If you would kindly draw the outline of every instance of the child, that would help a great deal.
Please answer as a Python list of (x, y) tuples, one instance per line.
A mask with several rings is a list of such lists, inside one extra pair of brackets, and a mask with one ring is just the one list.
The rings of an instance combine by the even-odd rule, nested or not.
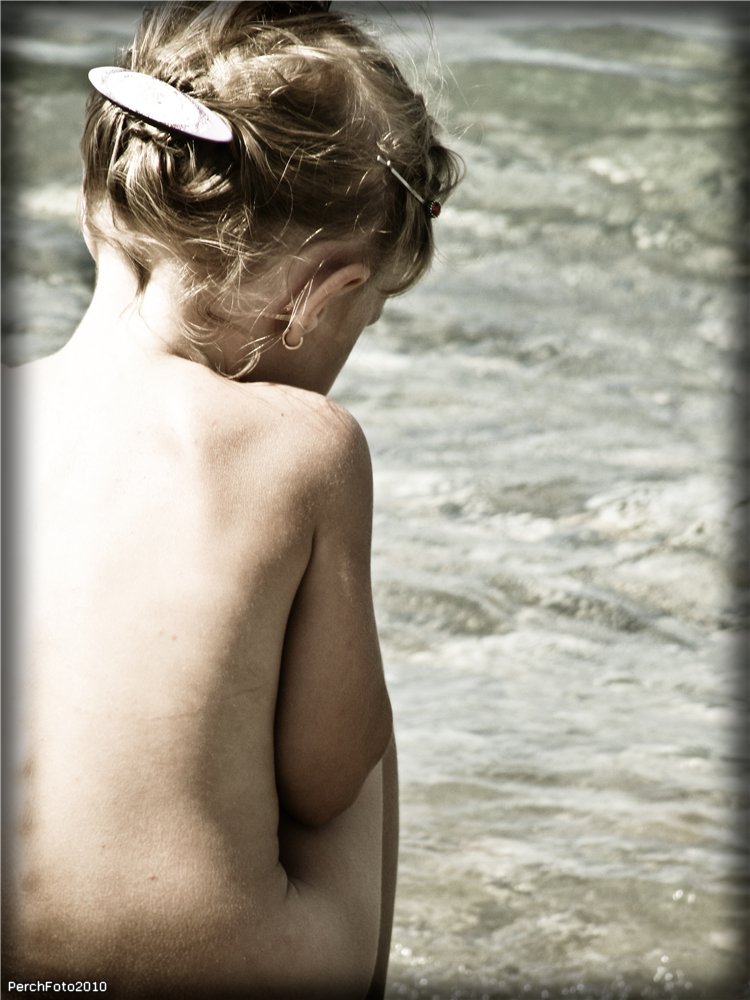
[(133, 72), (94, 69), (83, 139), (83, 228), (98, 273), (92, 304), (68, 344), (55, 355), (7, 374), (7, 392), (25, 440), (14, 474), (17, 604), (13, 634), (15, 792), (6, 859), (6, 988), (9, 996), (29, 981), (105, 983), (111, 997), (353, 998), (383, 996), (395, 888), (397, 800), (392, 720), (376, 634), (369, 573), (372, 488), (368, 447), (353, 417), (325, 397), (364, 327), (376, 321), (387, 297), (412, 285), (430, 264), (433, 216), (458, 179), (458, 160), (435, 139), (433, 122), (388, 57), (348, 19), (316, 3), (174, 3), (146, 14), (124, 64)]

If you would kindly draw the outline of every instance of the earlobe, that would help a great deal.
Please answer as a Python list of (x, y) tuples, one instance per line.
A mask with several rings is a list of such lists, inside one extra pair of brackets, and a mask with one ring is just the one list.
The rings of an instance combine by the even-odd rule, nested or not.
[[(318, 316), (306, 318), (298, 317), (291, 319), (283, 333), (281, 339), (282, 344), (288, 351), (295, 351), (302, 347), (304, 340), (306, 334), (314, 330), (318, 324)], [(298, 339), (294, 342), (290, 342), (289, 335), (294, 330), (298, 335)]]
[(304, 342), (304, 336), (300, 336), (296, 342), (292, 343), (288, 340), (291, 327), (287, 327), (281, 337), (281, 342), (284, 348), (289, 351), (295, 351), (301, 348)]

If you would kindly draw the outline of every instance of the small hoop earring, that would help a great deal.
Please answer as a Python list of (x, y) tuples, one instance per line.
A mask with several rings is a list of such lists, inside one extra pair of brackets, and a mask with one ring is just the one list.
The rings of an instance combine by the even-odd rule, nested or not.
[(287, 336), (289, 332), (289, 328), (287, 328), (282, 335), (281, 341), (285, 349), (291, 351), (295, 351), (301, 348), (304, 342), (304, 336), (300, 337), (299, 341), (293, 345), (287, 342)]

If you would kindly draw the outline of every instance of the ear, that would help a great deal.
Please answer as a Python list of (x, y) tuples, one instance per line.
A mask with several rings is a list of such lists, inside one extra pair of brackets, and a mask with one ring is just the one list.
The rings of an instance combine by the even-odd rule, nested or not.
[(316, 327), (325, 309), (334, 302), (367, 282), (370, 276), (370, 269), (363, 262), (355, 262), (313, 275), (303, 287), (297, 297), (298, 305), (293, 314), (289, 329), (301, 337)]

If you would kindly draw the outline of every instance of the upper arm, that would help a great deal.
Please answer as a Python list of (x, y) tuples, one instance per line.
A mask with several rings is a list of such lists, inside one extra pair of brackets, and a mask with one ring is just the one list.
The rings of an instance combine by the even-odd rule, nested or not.
[(327, 422), (326, 441), (319, 456), (317, 518), (310, 559), (296, 595), (287, 626), (276, 714), (276, 773), (281, 806), (297, 820), (316, 825), (331, 819), (354, 801), (364, 781), (387, 747), (392, 728), (390, 705), (384, 679), (371, 592), (370, 563), (372, 519), (372, 477), (369, 453), (363, 434), (351, 416), (333, 407)]

